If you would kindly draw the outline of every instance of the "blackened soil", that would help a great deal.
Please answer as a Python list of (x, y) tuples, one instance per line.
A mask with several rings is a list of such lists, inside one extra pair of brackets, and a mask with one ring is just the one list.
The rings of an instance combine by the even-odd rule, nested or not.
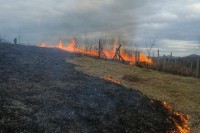
[(66, 62), (66, 58), (73, 58), (79, 55), (77, 55), (56, 49), (42, 48), (30, 46), (24, 46), (7, 44), (0, 44), (0, 132), (78, 132), (87, 132), (120, 132), (147, 133), (168, 132), (176, 129), (174, 125), (168, 118), (169, 114), (159, 101), (153, 101), (138, 91), (125, 88), (125, 87), (97, 78), (89, 76), (75, 70), (73, 65)]

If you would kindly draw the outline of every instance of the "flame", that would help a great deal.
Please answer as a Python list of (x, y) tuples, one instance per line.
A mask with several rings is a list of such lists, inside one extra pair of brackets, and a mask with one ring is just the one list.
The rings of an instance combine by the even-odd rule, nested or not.
[[(94, 49), (86, 50), (84, 48), (78, 47), (76, 45), (76, 40), (74, 39), (72, 39), (69, 44), (65, 45), (66, 44), (63, 44), (62, 40), (60, 40), (56, 47), (57, 48), (71, 52), (79, 53), (84, 54), (90, 56), (98, 57), (99, 55), (99, 51)], [(119, 46), (118, 43), (119, 45), (118, 41), (115, 40), (113, 43), (113, 44), (112, 48), (104, 48), (102, 52), (101, 53), (101, 57), (109, 59), (113, 59), (114, 55), (116, 54), (116, 50)], [(120, 54), (123, 59), (131, 64), (132, 64), (136, 63), (135, 58), (135, 53), (129, 54), (131, 53), (127, 53), (126, 50), (122, 49), (120, 50)], [(145, 62), (149, 64), (152, 64), (152, 60), (147, 57), (144, 53), (140, 53), (139, 61), (141, 62)], [(42, 43), (38, 46), (43, 47), (51, 47), (52, 49), (52, 46), (48, 46), (44, 43)], [(118, 55), (117, 58), (119, 58)]]
[(65, 49), (67, 51), (74, 52), (75, 48), (75, 45), (76, 43), (74, 39), (73, 38)]
[[(173, 115), (168, 118), (173, 121), (179, 133), (190, 133), (190, 127), (189, 129), (188, 124), (189, 117), (188, 115), (184, 115), (178, 112), (174, 112), (170, 106), (165, 102), (162, 103), (165, 108), (170, 112), (172, 112), (172, 114)], [(178, 120), (173, 117), (172, 116), (174, 116), (180, 119), (178, 119)], [(176, 131), (172, 131), (172, 133), (174, 132)]]
[(62, 40), (60, 40), (58, 46), (56, 47), (62, 49), (63, 48), (63, 44)]
[[(190, 128), (188, 127), (188, 123), (189, 117), (182, 114), (178, 112), (174, 112), (172, 108), (165, 102), (162, 102), (163, 106), (169, 111), (167, 112), (171, 112), (171, 115), (169, 116), (169, 120), (171, 120), (175, 125), (179, 133), (190, 133)], [(72, 39), (69, 44), (65, 45), (65, 43), (64, 45), (61, 39), (57, 45), (58, 46), (49, 46), (45, 43), (43, 43), (39, 44), (39, 47), (44, 47), (57, 48), (71, 52), (79, 53), (84, 54), (91, 56), (98, 57), (99, 55), (98, 50), (90, 49), (91, 50), (86, 50), (83, 48), (77, 47), (76, 44), (76, 40), (74, 39)], [(104, 56), (106, 56), (106, 58), (111, 59), (113, 58), (116, 52), (116, 48), (118, 48), (118, 42), (116, 41), (114, 41), (112, 48), (108, 49), (103, 49)], [(121, 51), (120, 49), (120, 54), (123, 59), (131, 64), (133, 64), (136, 62), (134, 53), (131, 54), (126, 52), (126, 50), (122, 49)], [(151, 64), (152, 64), (152, 60), (147, 57), (144, 53), (140, 53), (139, 62), (145, 62)], [(121, 84), (120, 81), (115, 80), (111, 77), (102, 77), (101, 79), (107, 80), (108, 81), (113, 82), (117, 84)], [(173, 133), (177, 131), (175, 131), (170, 132)], [(153, 102), (152, 100), (151, 102)]]
[(104, 79), (104, 80), (112, 82), (117, 84), (121, 84), (120, 81), (115, 80), (111, 77), (103, 77), (100, 79)]

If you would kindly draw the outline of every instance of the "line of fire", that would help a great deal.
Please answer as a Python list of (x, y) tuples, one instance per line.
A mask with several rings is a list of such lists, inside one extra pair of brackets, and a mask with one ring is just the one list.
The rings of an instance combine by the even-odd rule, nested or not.
[(78, 48), (76, 39), (72, 39), (69, 44), (64, 44), (62, 40), (61, 39), (57, 45), (58, 46), (52, 46), (45, 43), (44, 42), (39, 44), (40, 47), (44, 47), (57, 48), (70, 52), (80, 53), (86, 55), (94, 57), (97, 57), (112, 60), (116, 60), (121, 61), (125, 63), (134, 64), (138, 62), (144, 62), (142, 63), (152, 64), (152, 59), (146, 56), (144, 52), (138, 51), (137, 50), (134, 54), (132, 50), (127, 49), (124, 47), (125, 45), (114, 39), (111, 45), (104, 44), (106, 43), (101, 39), (99, 39), (99, 43), (97, 47), (94, 48), (91, 46), (88, 48), (79, 47)]
[[(135, 51), (127, 50), (124, 46), (123, 44), (119, 43), (119, 41), (115, 40), (113, 41), (112, 45), (108, 46), (106, 45), (102, 39), (99, 39), (98, 46), (93, 48), (92, 46), (88, 48), (80, 47), (77, 46), (77, 42), (76, 39), (71, 39), (70, 43), (65, 45), (61, 39), (57, 45), (47, 45), (49, 44), (43, 42), (39, 44), (39, 47), (56, 48), (70, 52), (77, 53), (93, 57), (96, 57), (115, 61), (119, 61), (123, 63), (129, 64), (131, 65), (139, 63), (145, 63), (146, 65), (150, 64), (149, 65), (153, 63), (152, 59), (150, 57), (146, 56), (144, 52), (140, 51)], [(173, 122), (177, 130), (173, 130), (169, 133), (190, 133), (190, 129), (188, 125), (189, 117), (188, 115), (185, 115), (175, 111), (165, 102), (163, 101), (162, 103), (161, 101), (163, 108), (168, 112), (164, 115), (168, 115), (168, 117), (169, 121)], [(121, 84), (120, 81), (115, 80), (110, 77), (103, 77), (101, 79), (109, 81), (107, 82), (112, 82), (116, 84)], [(152, 103), (156, 102), (152, 100)]]

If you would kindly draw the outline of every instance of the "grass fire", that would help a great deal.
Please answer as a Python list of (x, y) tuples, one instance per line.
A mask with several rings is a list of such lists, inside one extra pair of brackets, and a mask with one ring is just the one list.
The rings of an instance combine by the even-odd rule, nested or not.
[[(88, 131), (97, 132), (101, 131), (106, 132), (152, 132), (189, 133), (190, 129), (188, 123), (188, 117), (177, 112), (164, 102), (151, 99), (146, 96), (137, 90), (124, 87), (124, 82), (118, 79), (110, 73), (110, 76), (100, 74), (104, 73), (95, 73), (101, 75), (99, 78), (91, 73), (89, 75), (79, 70), (74, 69), (74, 62), (69, 61), (75, 58), (75, 60), (82, 57), (76, 53), (70, 53), (58, 50), (63, 47), (42, 48), (30, 46), (18, 46), (10, 44), (1, 44), (1, 65), (1, 75), (5, 75), (0, 78), (1, 83), (1, 121), (1, 131), (4, 132), (24, 131), (31, 132), (51, 132), (58, 131), (63, 132), (74, 131), (72, 132)], [(125, 76), (129, 78), (123, 78), (130, 80), (131, 76)], [(139, 82), (142, 78), (137, 80), (131, 80)], [(72, 46), (68, 45), (65, 47), (68, 48)], [(97, 61), (100, 59), (92, 58)], [(90, 63), (90, 60), (84, 63)], [(27, 73), (31, 71), (32, 74)], [(58, 129), (61, 124), (62, 126)], [(71, 44), (73, 45), (73, 40)]]
[[(136, 59), (137, 57), (133, 53), (131, 54), (126, 52), (126, 49), (122, 49), (121, 52), (119, 48), (120, 44), (116, 40), (114, 41), (110, 48), (108, 48), (105, 46), (104, 50), (101, 45), (101, 40), (99, 40), (99, 48), (97, 49), (92, 49), (86, 50), (85, 48), (77, 47), (76, 40), (74, 39), (72, 39), (69, 44), (63, 44), (62, 40), (61, 39), (57, 45), (58, 46), (51, 46), (47, 44), (43, 43), (39, 44), (40, 47), (53, 47), (61, 49), (67, 51), (72, 52), (79, 53), (90, 56), (96, 57), (100, 57), (102, 53), (103, 58), (109, 59), (113, 59), (118, 56), (120, 57), (117, 59), (122, 60), (128, 62), (131, 64), (135, 64), (137, 59)], [(141, 53), (138, 60), (141, 62), (144, 62), (150, 64), (152, 63), (152, 60), (149, 58), (143, 53)], [(117, 53), (118, 52), (120, 53)], [(119, 55), (116, 55), (117, 54)]]
[[(170, 115), (168, 117), (169, 121), (173, 122), (175, 126), (176, 129), (174, 129), (171, 131), (170, 131), (171, 133), (175, 132), (184, 133), (190, 133), (190, 130), (188, 124), (189, 117), (177, 112), (173, 111), (171, 107), (165, 102), (162, 103), (163, 106), (167, 111)], [(54, 47), (57, 48), (58, 48), (66, 51), (78, 53), (85, 55), (91, 56), (92, 57), (96, 57), (100, 56), (101, 53), (98, 53), (101, 51), (91, 49), (89, 50), (84, 50), (86, 49), (76, 47), (76, 43), (75, 39), (72, 39), (69, 44), (66, 45), (60, 40), (57, 46)], [(119, 46), (118, 42), (116, 41), (114, 41), (114, 42), (111, 49), (102, 49), (103, 50), (104, 58), (108, 59), (112, 59), (115, 57), (117, 50), (117, 49)], [(126, 60), (127, 61), (131, 64), (136, 64), (135, 55), (126, 54), (124, 51), (120, 51), (121, 57), (122, 60)], [(140, 57), (139, 61), (144, 62), (150, 64), (152, 64), (152, 60), (149, 58), (144, 54), (143, 53)], [(101, 79), (117, 84), (121, 84), (120, 81), (113, 79), (114, 78), (110, 76), (108, 77), (102, 77)], [(43, 43), (42, 43), (38, 46), (43, 47), (48, 47), (53, 48), (53, 46), (43, 45)], [(102, 40), (99, 40), (99, 46), (100, 48), (100, 41)], [(120, 61), (120, 58), (119, 59)]]
[(197, 30), (200, 29), (200, 2), (196, 0), (161, 1), (157, 0), (60, 0), (59, 1), (51, 0), (47, 1), (43, 0), (20, 0), (14, 1), (9, 0), (5, 1), (1, 1), (0, 8), (0, 96), (0, 133), (200, 133), (200, 32)]
[[(169, 121), (173, 122), (178, 132), (190, 132), (190, 127), (192, 127), (192, 132), (198, 132), (199, 114), (199, 107), (198, 102), (199, 100), (198, 95), (195, 90), (196, 90), (200, 84), (199, 79), (188, 77), (183, 77), (160, 72), (153, 70), (146, 70), (146, 68), (140, 68), (133, 66), (105, 60), (98, 60), (94, 58), (86, 57), (82, 56), (72, 60), (67, 61), (77, 65), (76, 69), (87, 74), (92, 75), (98, 77), (107, 77), (107, 78), (111, 77), (111, 81), (110, 79), (109, 82), (115, 82), (116, 81), (122, 85), (128, 88), (137, 89), (150, 97), (154, 99), (158, 99), (160, 101), (168, 101), (166, 102), (161, 102), (162, 106), (165, 110), (167, 112), (166, 115)], [(186, 100), (188, 102), (182, 102)], [(173, 106), (171, 108), (169, 104)], [(175, 121), (174, 116), (176, 119)], [(196, 129), (196, 131), (193, 130)]]

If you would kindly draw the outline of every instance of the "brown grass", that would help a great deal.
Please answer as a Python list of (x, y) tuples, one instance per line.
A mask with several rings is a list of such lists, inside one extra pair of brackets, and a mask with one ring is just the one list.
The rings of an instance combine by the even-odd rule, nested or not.
[(77, 65), (76, 69), (90, 75), (98, 77), (111, 77), (115, 80), (120, 81), (122, 85), (126, 87), (135, 89), (139, 90), (149, 97), (155, 99), (165, 101), (171, 105), (175, 110), (185, 114), (189, 115), (190, 119), (190, 127), (193, 132), (200, 132), (200, 95), (199, 97), (200, 91), (200, 79), (196, 79), (191, 77), (184, 77), (173, 75), (152, 70), (147, 70), (144, 68), (139, 68), (135, 66), (122, 64), (117, 62), (109, 61), (82, 56), (82, 57), (75, 58), (71, 60), (67, 60), (67, 61)]

